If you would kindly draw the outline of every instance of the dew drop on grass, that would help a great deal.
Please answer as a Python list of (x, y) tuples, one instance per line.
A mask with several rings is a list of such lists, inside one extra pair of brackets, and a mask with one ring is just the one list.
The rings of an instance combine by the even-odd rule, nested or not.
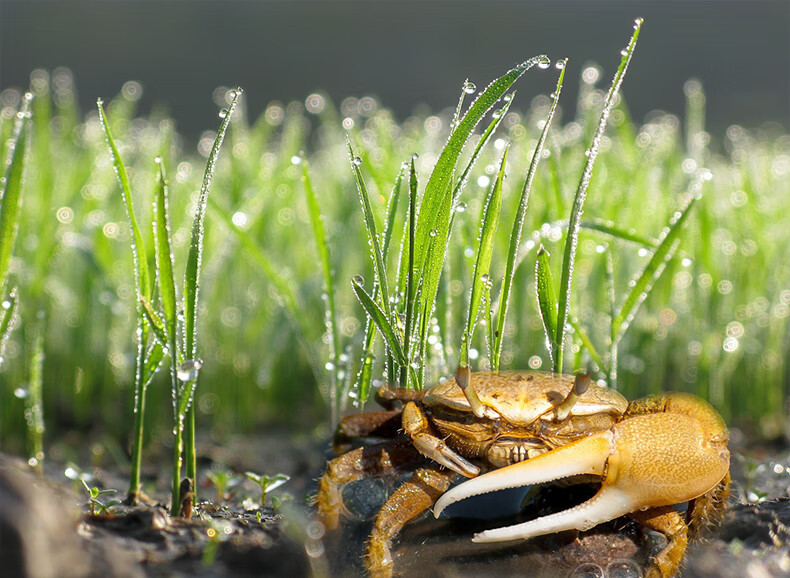
[(551, 60), (546, 56), (542, 56), (540, 60), (539, 60), (537, 64), (539, 68), (544, 69), (548, 69), (551, 65)]
[(199, 371), (202, 366), (202, 360), (187, 360), (178, 367), (177, 372), (177, 378), (183, 382), (188, 382), (196, 379)]
[(301, 156), (297, 155), (293, 155), (290, 160), (292, 165), (300, 165), (302, 161), (302, 160)]
[(465, 202), (460, 202), (455, 206), (455, 211), (459, 213), (462, 213), (466, 211), (467, 206)]
[(471, 94), (475, 92), (477, 88), (475, 84), (474, 83), (470, 81), (466, 81), (464, 85), (463, 86), (463, 91), (467, 94)]
[(14, 390), (14, 394), (16, 398), (22, 399), (26, 398), (28, 395), (28, 390), (23, 387), (19, 387)]
[(364, 279), (362, 275), (355, 275), (352, 279), (353, 283), (354, 283), (360, 286), (364, 285)]
[(357, 167), (362, 165), (362, 161), (361, 157), (357, 156), (354, 156), (352, 160), (352, 164)]
[(512, 101), (513, 97), (513, 93), (508, 93), (503, 96), (503, 100), (504, 102), (508, 102)]
[(497, 119), (501, 117), (503, 113), (504, 112), (500, 109), (496, 109), (492, 114), (492, 117)]
[(219, 118), (220, 118), (224, 119), (228, 114), (228, 110), (224, 108), (220, 110), (218, 114), (219, 114)]
[(566, 60), (564, 59), (559, 59), (555, 64), (555, 68), (559, 70), (565, 69), (566, 65)]
[(438, 230), (436, 229), (432, 229), (429, 233), (430, 237), (435, 238), (438, 234)]

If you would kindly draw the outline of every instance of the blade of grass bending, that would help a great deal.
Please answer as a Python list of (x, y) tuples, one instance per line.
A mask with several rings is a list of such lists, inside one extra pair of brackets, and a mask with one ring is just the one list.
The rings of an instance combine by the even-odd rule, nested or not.
[(4, 361), (4, 353), (12, 328), (11, 323), (17, 310), (18, 304), (17, 289), (15, 286), (9, 293), (8, 297), (4, 299), (0, 305), (2, 312), (2, 316), (0, 316), (0, 369)]
[(4, 187), (0, 195), (0, 292), (4, 291), (5, 283), (9, 268), (12, 254), (18, 229), (22, 199), (22, 188), (27, 157), (28, 141), (31, 123), (30, 102), (33, 96), (28, 94), (25, 98), (14, 126), (13, 151), (4, 176)]
[(145, 355), (145, 362), (143, 370), (143, 386), (146, 387), (150, 384), (157, 372), (165, 354), (163, 345), (157, 340), (149, 347)]
[(493, 250), (494, 236), (498, 227), (502, 198), (503, 183), (505, 176), (505, 170), (509, 149), (509, 144), (504, 150), (496, 180), (489, 193), (481, 218), (479, 241), (473, 275), (472, 287), (466, 327), (462, 339), (459, 363), (460, 367), (469, 367), (469, 345), (472, 340), (477, 322), (485, 288), (490, 282), (490, 266)]
[(612, 343), (616, 344), (621, 338), (640, 306), (651, 290), (655, 282), (660, 276), (669, 260), (672, 256), (678, 245), (682, 228), (696, 202), (700, 197), (702, 182), (708, 178), (710, 173), (703, 171), (695, 180), (688, 191), (691, 197), (686, 206), (679, 212), (674, 215), (661, 235), (660, 242), (642, 271), (633, 282), (629, 283), (630, 289), (619, 311), (612, 321), (611, 336)]
[(605, 365), (600, 355), (595, 347), (589, 337), (575, 318), (570, 318), (569, 322), (574, 331), (579, 337), (582, 343), (582, 344), (589, 354), (591, 358), (601, 371), (605, 371)]
[(599, 151), (600, 143), (607, 125), (609, 116), (614, 104), (634, 51), (642, 24), (642, 18), (635, 20), (634, 31), (627, 47), (624, 51), (619, 67), (615, 75), (604, 103), (603, 109), (590, 147), (587, 151), (587, 160), (573, 202), (565, 244), (559, 289), (558, 316), (555, 341), (558, 345), (558, 354), (553, 361), (553, 372), (562, 373), (564, 339), (570, 303), (572, 281), (576, 249), (581, 218), (587, 191), (592, 175), (592, 170)]
[(557, 297), (550, 265), (550, 255), (541, 244), (538, 251), (535, 271), (538, 303), (540, 316), (542, 321), (548, 349), (552, 362), (558, 352), (558, 347), (555, 341), (557, 318)]
[(553, 96), (552, 103), (532, 158), (519, 200), (517, 214), (511, 231), (510, 244), (508, 250), (506, 267), (499, 296), (499, 303), (496, 324), (496, 328), (493, 332), (494, 339), (491, 354), (491, 368), (495, 371), (499, 370), (505, 325), (515, 271), (520, 262), (518, 258), (522, 230), (526, 215), (531, 187), (535, 177), (549, 131), (557, 108), (563, 85), (567, 58), (562, 63)]
[(371, 248), (376, 279), (376, 285), (380, 290), (379, 302), (388, 318), (390, 317), (390, 308), (389, 293), (385, 265), (375, 221), (368, 192), (361, 171), (359, 167), (360, 163), (351, 146), (350, 140), (347, 135), (347, 142), (350, 161), (363, 211), (365, 226)]
[(632, 231), (627, 231), (617, 227), (614, 223), (601, 219), (591, 219), (581, 221), (580, 228), (591, 231), (597, 232), (607, 236), (650, 248), (657, 247), (658, 241), (649, 238), (638, 234)]
[(398, 363), (402, 366), (407, 366), (407, 360), (404, 355), (403, 349), (390, 320), (382, 309), (367, 292), (362, 285), (363, 282), (359, 276), (352, 278), (352, 287), (359, 301), (366, 313), (376, 325), (384, 338), (387, 346), (395, 357)]
[(457, 205), (460, 195), (468, 181), (469, 174), (479, 158), (481, 152), (503, 120), (509, 109), (515, 95), (516, 90), (509, 94), (510, 100), (506, 101), (502, 107), (483, 133), (477, 144), (473, 153), (454, 189), (452, 207)]
[(326, 327), (329, 334), (330, 348), (330, 360), (333, 370), (330, 382), (330, 402), (331, 424), (333, 428), (338, 421), (337, 395), (338, 373), (344, 370), (338, 365), (342, 347), (337, 322), (337, 316), (335, 304), (335, 292), (334, 275), (332, 270), (327, 237), (323, 223), (320, 209), (309, 173), (305, 154), (301, 153), (302, 176), (314, 240), (322, 270), (326, 311)]
[(542, 55), (528, 60), (492, 82), (470, 106), (467, 112), (454, 128), (437, 161), (424, 191), (416, 226), (414, 253), (414, 265), (421, 279), (422, 288), (415, 313), (422, 318), (419, 343), (420, 353), (425, 350), (428, 324), (435, 301), (448, 243), (453, 199), (452, 177), (459, 158), (473, 130), (485, 114), (491, 109), (522, 74), (536, 64), (547, 67), (549, 63), (548, 57)]
[[(236, 88), (233, 92), (230, 104), (221, 114), (222, 120), (208, 158), (194, 217), (185, 275), (184, 306), (184, 357), (194, 362), (198, 361), (196, 328), (198, 311), (199, 279), (202, 260), (206, 213), (211, 183), (222, 143), (242, 92), (241, 88)], [(182, 426), (186, 417), (186, 475), (194, 481), (196, 477), (196, 459), (194, 447), (194, 410), (191, 405), (197, 381), (196, 377), (184, 383), (176, 405), (176, 436), (174, 466), (180, 466), (180, 459)], [(180, 513), (179, 486), (178, 472), (175, 472), (173, 482), (173, 501), (170, 508), (176, 515)]]
[(151, 296), (151, 288), (148, 264), (146, 259), (142, 234), (134, 212), (131, 188), (125, 166), (112, 135), (107, 117), (104, 111), (102, 99), (97, 99), (97, 105), (99, 116), (104, 132), (120, 187), (125, 208), (130, 225), (133, 240), (132, 251), (134, 263), (136, 286), (138, 297), (142, 295), (150, 300)]

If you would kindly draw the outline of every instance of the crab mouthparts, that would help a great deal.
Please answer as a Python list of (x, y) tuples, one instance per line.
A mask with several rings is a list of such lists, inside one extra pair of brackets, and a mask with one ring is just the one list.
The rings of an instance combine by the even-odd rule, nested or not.
[[(466, 498), (503, 489), (544, 483), (582, 474), (605, 475), (608, 461), (615, 448), (614, 435), (608, 431), (597, 434), (531, 459), (489, 472), (458, 485), (441, 496), (434, 506), (434, 513), (437, 518), (449, 505)], [(521, 524), (503, 528), (488, 530), (474, 536), (473, 542), (495, 542), (527, 538), (572, 529), (586, 530), (598, 524), (618, 517), (634, 510), (634, 502), (625, 492), (615, 487), (605, 486), (593, 498), (573, 508)]]

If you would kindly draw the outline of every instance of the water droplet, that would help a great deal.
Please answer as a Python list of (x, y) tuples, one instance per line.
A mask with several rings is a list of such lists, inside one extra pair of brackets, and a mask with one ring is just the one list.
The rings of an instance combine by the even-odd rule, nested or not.
[(438, 230), (436, 229), (432, 229), (429, 233), (430, 237), (435, 238), (438, 234)]
[(504, 102), (508, 102), (512, 101), (513, 97), (513, 93), (508, 93), (503, 96), (503, 100)]
[(565, 68), (567, 63), (567, 59), (559, 59), (555, 64), (555, 68), (559, 70), (561, 70)]
[(161, 156), (156, 156), (154, 160), (156, 164), (161, 164), (163, 159), (162, 158)]
[(17, 398), (22, 399), (23, 399), (27, 397), (29, 392), (26, 388), (22, 387), (19, 387), (14, 390), (14, 394)]
[(498, 110), (493, 111), (492, 116), (494, 118), (499, 118), (502, 116), (503, 112), (501, 109), (496, 109)]
[(639, 17), (635, 19), (634, 23), (634, 27), (635, 29), (639, 27), (644, 21), (645, 20), (641, 17)]
[(352, 160), (352, 164), (355, 166), (360, 166), (362, 165), (362, 161), (361, 157), (357, 156), (354, 156)]
[(629, 53), (627, 49), (622, 49), (620, 52), (621, 56), (626, 57)]
[(202, 360), (187, 360), (178, 367), (177, 372), (177, 378), (183, 382), (188, 382), (196, 379), (199, 371), (202, 366)]
[(548, 69), (551, 65), (551, 60), (546, 56), (541, 56), (540, 59), (537, 64), (539, 68), (544, 69)]
[(354, 283), (360, 286), (364, 285), (364, 279), (362, 275), (355, 275), (352, 279), (353, 283)]
[(299, 165), (302, 163), (302, 159), (301, 156), (297, 155), (293, 155), (291, 158), (291, 164), (295, 165)]
[(218, 114), (219, 114), (219, 118), (220, 118), (224, 119), (228, 114), (228, 110), (224, 108), (220, 110)]
[(460, 202), (456, 205), (455, 210), (456, 212), (461, 213), (465, 212), (467, 208), (467, 206), (465, 202)]
[(471, 94), (475, 92), (477, 88), (476, 85), (472, 82), (467, 80), (463, 86), (463, 91), (467, 94)]

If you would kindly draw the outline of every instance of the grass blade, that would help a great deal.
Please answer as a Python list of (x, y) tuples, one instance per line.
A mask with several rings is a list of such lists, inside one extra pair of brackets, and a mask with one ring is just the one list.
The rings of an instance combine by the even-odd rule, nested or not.
[(386, 315), (390, 316), (390, 305), (385, 264), (373, 213), (368, 192), (360, 168), (361, 160), (355, 154), (347, 137), (348, 150), (352, 168), (355, 178), (358, 192), (363, 211), (365, 226), (372, 252), (376, 280), (374, 286), (379, 288), (379, 300)]
[(550, 255), (541, 244), (537, 253), (536, 268), (535, 274), (536, 278), (537, 296), (540, 314), (546, 338), (547, 345), (552, 361), (558, 352), (558, 345), (554, 340), (556, 335), (557, 313), (557, 297), (550, 265)]
[(515, 271), (520, 262), (518, 258), (520, 241), (529, 201), (529, 195), (543, 151), (550, 127), (554, 118), (563, 85), (567, 59), (560, 61), (560, 71), (549, 111), (531, 161), (520, 196), (516, 217), (511, 231), (510, 244), (508, 250), (506, 267), (499, 296), (499, 304), (496, 323), (496, 329), (493, 333), (494, 340), (491, 346), (491, 366), (494, 371), (498, 371), (503, 343), (504, 330)]
[(220, 149), (234, 111), (238, 103), (242, 90), (237, 88), (224, 115), (209, 155), (194, 218), (185, 277), (185, 344), (184, 355), (192, 359), (197, 357), (196, 327), (197, 319), (199, 284), (199, 277), (202, 260), (205, 218), (211, 183)]
[(485, 288), (490, 284), (490, 266), (493, 250), (494, 236), (498, 227), (502, 198), (502, 191), (509, 148), (509, 144), (504, 151), (497, 177), (488, 197), (481, 219), (480, 234), (476, 260), (473, 273), (472, 288), (466, 326), (462, 340), (459, 364), (462, 367), (469, 367), (469, 345), (472, 340), (478, 317)]
[[(195, 370), (186, 373), (191, 375), (177, 394), (176, 411), (176, 434), (174, 464), (171, 511), (173, 515), (178, 515), (180, 511), (179, 495), (180, 491), (180, 456), (182, 448), (182, 425), (186, 417), (186, 476), (194, 481), (196, 477), (196, 458), (194, 448), (194, 411), (191, 406), (197, 382), (197, 372), (201, 364), (198, 358), (196, 329), (198, 310), (199, 280), (202, 261), (205, 226), (205, 219), (211, 183), (221, 147), (231, 119), (242, 92), (241, 88), (235, 88), (229, 106), (220, 113), (222, 121), (209, 154), (194, 218), (185, 275), (184, 306), (184, 356)], [(178, 371), (175, 362), (172, 368), (173, 373)]]
[(22, 187), (24, 178), (29, 136), (31, 123), (30, 103), (32, 96), (26, 95), (24, 102), (18, 114), (14, 129), (14, 142), (10, 160), (5, 172), (4, 181), (4, 187), (0, 196), (0, 293), (4, 290), (7, 275), (18, 229), (22, 198)]
[(163, 161), (157, 157), (158, 173), (157, 191), (154, 206), (153, 227), (154, 231), (156, 272), (163, 315), (163, 323), (166, 340), (163, 344), (167, 344), (173, 364), (178, 364), (182, 361), (180, 353), (177, 347), (177, 306), (172, 246), (169, 218), (169, 205), (168, 184)]
[(18, 305), (17, 288), (13, 287), (7, 298), (3, 300), (0, 304), (0, 369), (4, 362), (4, 353), (12, 328), (11, 324), (17, 311)]
[(471, 105), (469, 109), (453, 130), (435, 165), (424, 192), (417, 219), (414, 250), (414, 265), (420, 275), (422, 286), (416, 314), (421, 316), (420, 349), (424, 349), (427, 325), (434, 305), (448, 242), (452, 212), (453, 190), (451, 180), (460, 155), (473, 130), (485, 114), (492, 108), (519, 77), (535, 64), (548, 65), (548, 57), (540, 56), (524, 62), (490, 84)]
[(554, 340), (559, 346), (557, 355), (553, 361), (553, 372), (562, 373), (564, 341), (566, 326), (570, 304), (572, 279), (580, 222), (587, 191), (592, 175), (592, 170), (599, 151), (599, 146), (605, 130), (611, 111), (635, 49), (642, 23), (642, 18), (635, 20), (634, 32), (628, 45), (623, 52), (623, 57), (609, 89), (597, 127), (590, 147), (587, 152), (587, 160), (573, 201), (566, 240), (562, 266), (558, 307), (558, 316), (555, 339)]
[(105, 114), (102, 99), (97, 99), (97, 105), (99, 116), (109, 148), (117, 178), (120, 186), (125, 208), (130, 225), (133, 239), (132, 246), (135, 274), (136, 288), (138, 297), (143, 296), (150, 301), (151, 293), (150, 275), (144, 247), (143, 237), (134, 212), (131, 188), (125, 166), (111, 132), (108, 120)]
[(330, 350), (330, 362), (333, 368), (332, 377), (330, 381), (330, 409), (332, 426), (336, 423), (338, 418), (337, 397), (338, 373), (344, 370), (338, 365), (342, 347), (337, 322), (337, 315), (335, 303), (335, 289), (334, 276), (331, 264), (327, 237), (323, 223), (319, 204), (310, 177), (306, 159), (302, 153), (301, 159), (302, 169), (302, 176), (314, 240), (322, 270), (326, 308), (325, 317), (326, 328), (329, 334)]
[(389, 319), (381, 308), (365, 290), (362, 284), (364, 280), (359, 276), (355, 276), (352, 280), (352, 287), (360, 303), (367, 314), (376, 325), (383, 336), (390, 351), (395, 357), (398, 363), (403, 367), (407, 366), (407, 361), (401, 344), (393, 327)]
[(611, 334), (611, 341), (615, 344), (619, 341), (636, 313), (639, 306), (649, 294), (655, 282), (659, 278), (665, 267), (678, 245), (682, 228), (696, 202), (700, 197), (700, 191), (703, 181), (711, 177), (708, 171), (702, 171), (689, 189), (690, 199), (685, 207), (673, 216), (667, 228), (663, 231), (659, 243), (645, 267), (633, 282), (629, 284), (630, 290), (618, 312), (612, 321)]

